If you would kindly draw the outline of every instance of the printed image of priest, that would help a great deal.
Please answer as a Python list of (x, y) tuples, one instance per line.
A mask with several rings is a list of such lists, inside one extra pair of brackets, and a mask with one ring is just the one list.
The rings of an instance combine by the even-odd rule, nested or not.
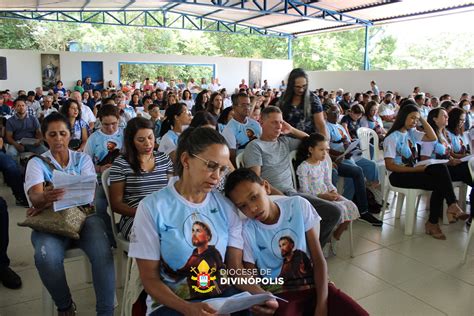
[(312, 276), (312, 264), (309, 258), (305, 252), (294, 248), (295, 244), (294, 240), (289, 236), (282, 236), (279, 240), (279, 246), (283, 259), (283, 263), (279, 277), (284, 278), (284, 283), (283, 287), (292, 287), (311, 284), (313, 283)]
[[(219, 270), (225, 268), (225, 266), (221, 255), (214, 245), (209, 245), (209, 243), (212, 239), (212, 232), (209, 225), (201, 221), (195, 221), (192, 226), (191, 239), (192, 244), (195, 248), (184, 266), (175, 272), (169, 271), (170, 268), (164, 263), (165, 272), (171, 276), (175, 275), (183, 277), (184, 275), (186, 277), (191, 299), (206, 298), (212, 293), (213, 295), (220, 294), (225, 288), (225, 286), (219, 285), (220, 277)], [(202, 260), (205, 260), (209, 266), (209, 270), (208, 273), (212, 276), (216, 276), (216, 280), (212, 281), (211, 282), (210, 286), (217, 286), (211, 292), (203, 294), (195, 291), (192, 287), (197, 285), (196, 281), (191, 279), (192, 276), (196, 277), (199, 272), (198, 267)]]

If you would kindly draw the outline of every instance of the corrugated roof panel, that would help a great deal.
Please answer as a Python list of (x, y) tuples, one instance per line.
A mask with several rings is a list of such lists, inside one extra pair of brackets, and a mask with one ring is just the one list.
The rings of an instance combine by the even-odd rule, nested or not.
[(312, 30), (321, 28), (326, 27), (330, 27), (343, 25), (345, 25), (340, 22), (334, 22), (322, 20), (305, 20), (303, 21), (273, 28), (271, 29), (280, 32), (293, 34), (298, 32)]

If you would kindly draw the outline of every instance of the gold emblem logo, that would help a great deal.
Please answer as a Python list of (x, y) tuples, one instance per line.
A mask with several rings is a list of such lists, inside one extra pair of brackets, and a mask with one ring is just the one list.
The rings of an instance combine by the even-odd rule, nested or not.
[(202, 260), (198, 266), (196, 272), (196, 268), (194, 267), (191, 268), (191, 272), (195, 274), (191, 278), (191, 280), (196, 281), (196, 285), (191, 286), (196, 292), (203, 293), (208, 293), (214, 290), (217, 285), (211, 285), (211, 282), (216, 280), (216, 276), (212, 276), (216, 272), (216, 268), (211, 268), (205, 260)]

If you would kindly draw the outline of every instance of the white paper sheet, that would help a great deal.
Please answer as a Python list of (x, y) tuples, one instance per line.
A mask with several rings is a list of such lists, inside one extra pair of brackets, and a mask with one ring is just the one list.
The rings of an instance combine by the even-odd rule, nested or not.
[(474, 158), (474, 155), (470, 155), (466, 156), (460, 159), (462, 162), (468, 161), (472, 158)]
[(449, 162), (449, 160), (445, 159), (428, 159), (426, 160), (422, 160), (415, 164), (415, 168), (417, 166), (424, 165), (441, 164), (445, 164)]
[(360, 141), (361, 140), (357, 139), (353, 141), (352, 141), (343, 154), (339, 155), (336, 159), (336, 161), (337, 161), (344, 158), (346, 155), (351, 153), (355, 154), (359, 152), (361, 153), (363, 152), (359, 149), (357, 149), (358, 144), (359, 146)]
[(205, 300), (204, 302), (210, 304), (216, 311), (217, 309), (217, 314), (228, 314), (248, 309), (253, 306), (263, 304), (266, 300), (276, 299), (286, 301), (278, 297), (268, 293), (256, 294), (253, 295), (248, 292), (243, 292), (229, 297), (223, 298), (217, 298)]
[(23, 145), (33, 145), (37, 143), (37, 139), (33, 138), (22, 138), (18, 143), (22, 144)]
[(57, 212), (74, 206), (78, 206), (92, 203), (94, 201), (94, 197), (96, 185), (96, 175), (91, 175), (87, 176), (81, 175), (71, 175), (54, 169), (53, 174), (52, 182), (55, 189), (65, 189), (65, 194), (61, 200), (53, 203), (53, 209)]

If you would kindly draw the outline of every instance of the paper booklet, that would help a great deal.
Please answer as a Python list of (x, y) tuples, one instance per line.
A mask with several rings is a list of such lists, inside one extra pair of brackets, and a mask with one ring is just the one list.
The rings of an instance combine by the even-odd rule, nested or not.
[(55, 170), (53, 172), (52, 182), (55, 189), (65, 189), (64, 197), (60, 200), (53, 203), (53, 208), (55, 212), (63, 210), (71, 207), (89, 204), (93, 202), (95, 193), (96, 183), (96, 175), (90, 175), (86, 176), (82, 175), (71, 175), (61, 171)]
[(255, 294), (253, 295), (248, 292), (243, 292), (229, 297), (221, 298), (216, 298), (205, 300), (204, 302), (212, 306), (217, 312), (217, 314), (228, 314), (248, 309), (253, 306), (263, 304), (266, 300), (277, 299), (286, 302), (287, 301), (269, 293)]
[(447, 159), (428, 159), (426, 160), (422, 160), (415, 164), (415, 168), (417, 166), (424, 165), (429, 166), (427, 165), (438, 164), (445, 164), (449, 162), (449, 160)]
[(18, 143), (22, 144), (23, 145), (32, 145), (36, 144), (37, 140), (38, 139), (32, 138), (22, 138)]
[(345, 151), (340, 155), (337, 157), (335, 161), (337, 161), (343, 159), (346, 155), (351, 154), (352, 156), (363, 153), (362, 152), (362, 150), (357, 147), (359, 145), (360, 141), (361, 140), (355, 139), (357, 140), (352, 141)]

